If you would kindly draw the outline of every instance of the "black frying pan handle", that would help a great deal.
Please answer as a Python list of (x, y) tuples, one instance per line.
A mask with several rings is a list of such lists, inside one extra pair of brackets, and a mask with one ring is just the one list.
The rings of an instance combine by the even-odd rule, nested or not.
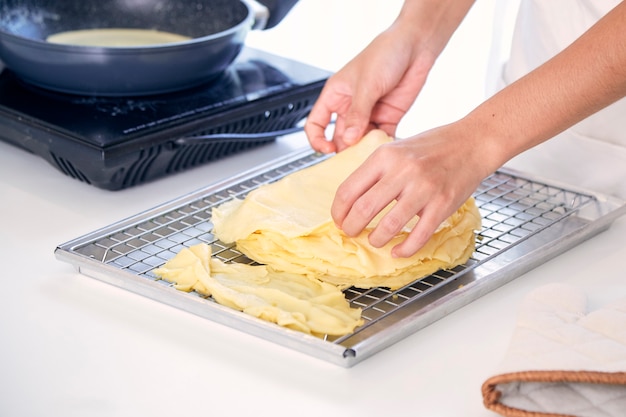
[(280, 23), (298, 1), (299, 0), (255, 0), (265, 6), (269, 11), (269, 17), (267, 23), (263, 29), (269, 29), (275, 26)]
[(277, 137), (300, 132), (304, 130), (303, 126), (297, 126), (295, 127), (282, 129), (280, 130), (254, 133), (220, 133), (182, 137), (173, 141), (174, 145), (180, 146), (195, 145), (206, 143), (212, 143), (221, 141), (238, 142), (256, 141), (263, 140), (273, 139)]

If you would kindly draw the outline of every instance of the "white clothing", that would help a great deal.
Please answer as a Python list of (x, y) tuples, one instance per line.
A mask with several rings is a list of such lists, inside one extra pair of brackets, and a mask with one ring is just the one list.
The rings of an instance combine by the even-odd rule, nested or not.
[[(505, 165), (530, 174), (626, 199), (626, 99), (622, 99), (579, 123), (556, 137), (516, 157)], [(504, 64), (501, 72), (500, 87), (509, 84), (540, 65), (565, 48), (620, 2), (616, 0), (521, 0), (512, 37), (509, 60)]]

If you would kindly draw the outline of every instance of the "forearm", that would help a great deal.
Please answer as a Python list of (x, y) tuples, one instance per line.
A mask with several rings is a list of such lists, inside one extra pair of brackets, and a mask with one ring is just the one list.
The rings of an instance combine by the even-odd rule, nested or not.
[(493, 171), (518, 154), (547, 140), (626, 95), (626, 33), (623, 29), (626, 25), (626, 3), (621, 3), (570, 46), (543, 65), (501, 91), (485, 102), (466, 117), (461, 123), (479, 134), (474, 138), (476, 145), (485, 148), (486, 162)]
[(453, 34), (467, 14), (475, 0), (406, 0), (393, 26), (401, 27), (405, 34), (415, 41), (418, 48), (430, 50), (434, 56), (438, 56), (444, 48)]

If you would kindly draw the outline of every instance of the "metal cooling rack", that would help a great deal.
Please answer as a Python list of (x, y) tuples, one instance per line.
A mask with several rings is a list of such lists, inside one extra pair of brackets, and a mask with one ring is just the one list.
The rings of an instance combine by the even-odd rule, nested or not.
[(200, 294), (178, 291), (170, 283), (158, 279), (152, 272), (184, 248), (203, 242), (211, 245), (213, 255), (227, 262), (253, 263), (233, 247), (219, 242), (212, 233), (211, 209), (232, 198), (242, 198), (251, 190), (321, 161), (325, 157), (307, 150), (256, 168), (230, 180), (215, 184), (84, 236), (58, 246), (55, 252), (58, 259), (71, 263), (83, 274), (110, 283), (218, 322), (345, 367), (349, 367), (496, 288), (586, 239), (608, 228), (614, 219), (626, 212), (626, 203), (617, 200), (535, 180), (511, 171), (499, 171), (484, 181), (474, 195), (483, 220), (482, 230), (477, 236), (475, 252), (469, 262), (452, 270), (443, 270), (394, 291), (384, 288), (364, 290), (351, 288), (344, 291), (347, 299), (355, 306), (362, 308), (365, 324), (348, 336), (319, 338), (283, 328), (223, 306)]

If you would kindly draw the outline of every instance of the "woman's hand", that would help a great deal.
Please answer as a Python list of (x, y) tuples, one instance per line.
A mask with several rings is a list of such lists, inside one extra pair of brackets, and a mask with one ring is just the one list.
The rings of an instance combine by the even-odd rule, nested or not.
[[(395, 22), (385, 31), (379, 35), (358, 55), (339, 71), (329, 78), (307, 119), (305, 130), (312, 147), (319, 151), (327, 153), (340, 151), (355, 143), (373, 128), (380, 128), (393, 137), (399, 122), (409, 109), (420, 92), (435, 61), (471, 6), (473, 0), (407, 0)], [(333, 116), (336, 116), (334, 132), (330, 141), (324, 136)]]
[[(327, 153), (340, 151), (353, 144), (373, 128), (379, 128), (394, 137), (398, 123), (411, 106), (423, 85), (434, 60), (434, 56), (415, 57), (412, 41), (398, 33), (398, 29), (391, 28), (380, 35), (362, 52), (338, 72), (329, 78), (307, 119), (305, 129), (312, 147), (319, 151)], [(332, 141), (328, 141), (325, 135), (326, 127), (330, 124), (333, 114), (336, 118)]]
[(484, 163), (486, 149), (481, 149), (479, 138), (473, 137), (469, 130), (459, 122), (429, 131), (408, 139), (399, 140), (380, 146), (338, 189), (330, 212), (337, 226), (350, 236), (356, 236), (388, 205), (395, 201), (395, 205), (380, 220), (368, 238), (373, 247), (382, 247), (401, 231), (416, 214), (421, 217), (406, 239), (392, 249), (392, 257), (409, 257), (424, 245), (440, 224), (456, 211), (489, 173), (491, 164)]

